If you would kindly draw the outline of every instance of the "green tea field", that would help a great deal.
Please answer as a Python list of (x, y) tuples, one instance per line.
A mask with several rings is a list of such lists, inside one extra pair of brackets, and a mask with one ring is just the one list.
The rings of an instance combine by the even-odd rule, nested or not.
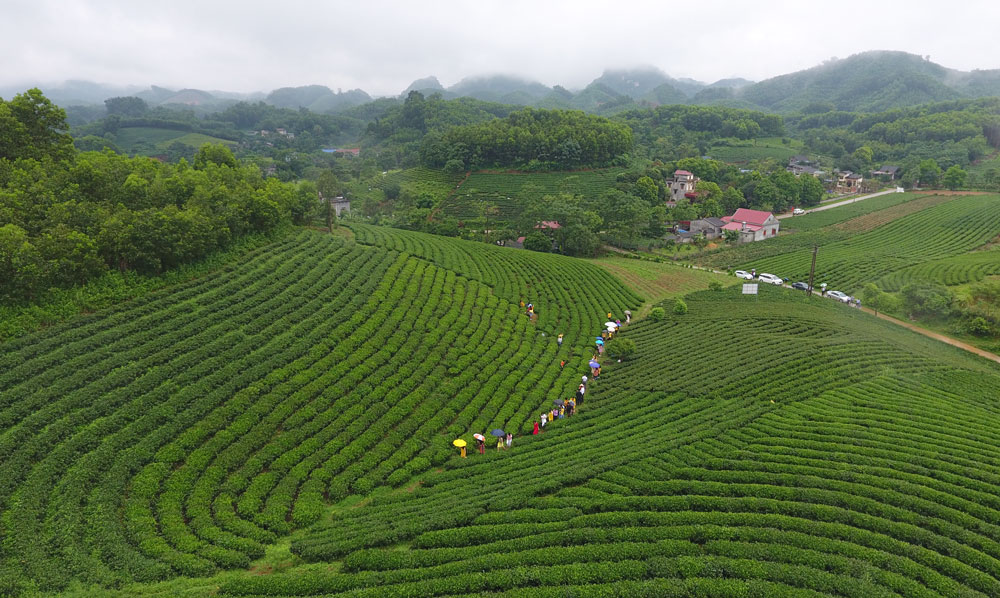
[(472, 173), (458, 189), (444, 201), (441, 207), (443, 213), (461, 219), (481, 218), (483, 205), (490, 204), (497, 206), (500, 218), (508, 220), (515, 218), (520, 212), (522, 206), (547, 196), (565, 193), (595, 198), (614, 186), (617, 176), (623, 169), (602, 169), (590, 171), (570, 172), (504, 173), (479, 172)]
[[(919, 279), (949, 285), (973, 282), (1000, 271), (995, 258), (995, 251), (976, 251), (988, 247), (1000, 234), (1000, 195), (970, 195), (966, 196), (923, 196), (843, 220), (837, 215), (825, 216), (842, 208), (802, 216), (802, 221), (788, 224), (804, 228), (803, 232), (781, 235), (777, 239), (727, 248), (706, 256), (699, 261), (715, 267), (752, 268), (794, 280), (806, 280), (809, 274), (812, 246), (819, 246), (816, 268), (817, 283), (822, 282), (849, 293), (858, 292), (866, 282), (885, 283), (890, 290), (896, 290), (908, 281)], [(807, 219), (831, 223), (813, 228), (803, 226)]]
[(401, 191), (407, 192), (415, 198), (428, 197), (436, 202), (441, 201), (455, 191), (456, 187), (463, 179), (465, 175), (452, 175), (445, 172), (424, 167), (417, 167), (404, 170), (391, 171), (385, 174), (376, 175), (372, 180), (352, 183), (347, 186), (352, 198), (359, 198), (372, 197), (380, 201), (384, 198), (383, 190), (391, 185), (398, 185)]
[(709, 149), (709, 155), (714, 159), (729, 163), (736, 163), (743, 164), (756, 160), (772, 159), (780, 163), (785, 163), (793, 155), (803, 153), (804, 147), (801, 141), (789, 139), (785, 139), (786, 143), (780, 138), (762, 138), (749, 141), (742, 141), (734, 139), (730, 139), (724, 144), (715, 145)]
[[(579, 596), (768, 597), (997, 596), (1000, 590), (1000, 366), (839, 304), (764, 285), (758, 298), (743, 297), (738, 286), (702, 291), (717, 275), (665, 264), (593, 262), (352, 223), (348, 236), (304, 231), (257, 250), (213, 273), (0, 345), (0, 596), (195, 596), (548, 597)], [(590, 381), (578, 413), (532, 433), (540, 412), (573, 395), (607, 314), (636, 310), (649, 298), (672, 297), (619, 334), (638, 347), (632, 359), (602, 358), (602, 376)], [(514, 433), (511, 449), (461, 457), (452, 442), (496, 429)], [(957, 199), (916, 213), (952, 206), (952, 219), (978, 213), (981, 204)], [(528, 319), (518, 302), (534, 303), (538, 319)], [(683, 293), (687, 310), (675, 314), (673, 298)]]
[(165, 152), (168, 146), (177, 142), (196, 148), (206, 143), (219, 143), (232, 146), (235, 142), (202, 134), (175, 130), (147, 127), (127, 127), (119, 130), (115, 137), (115, 144), (127, 153), (147, 155)]

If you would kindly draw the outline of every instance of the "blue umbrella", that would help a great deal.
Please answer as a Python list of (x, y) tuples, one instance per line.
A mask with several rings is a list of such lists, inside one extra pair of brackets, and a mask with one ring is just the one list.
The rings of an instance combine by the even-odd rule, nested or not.
[(506, 432), (500, 429), (494, 429), (490, 432), (492, 436), (498, 437), (502, 437), (506, 436)]
[(603, 339), (599, 338), (594, 342), (599, 345), (603, 345), (604, 343)]
[(600, 367), (600, 363), (594, 360), (590, 360), (589, 364), (591, 368), (596, 368)]

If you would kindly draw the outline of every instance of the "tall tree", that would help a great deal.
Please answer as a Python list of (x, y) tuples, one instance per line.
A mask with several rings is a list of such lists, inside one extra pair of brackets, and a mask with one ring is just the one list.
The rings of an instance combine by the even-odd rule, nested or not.
[(64, 110), (52, 104), (37, 87), (15, 96), (10, 102), (6, 102), (6, 109), (0, 107), (0, 158), (14, 159), (19, 158), (40, 158), (64, 159), (72, 156), (74, 151), (72, 139), (67, 132), (66, 114)]
[(947, 189), (954, 190), (964, 186), (968, 173), (957, 165), (953, 165), (946, 170), (942, 178), (942, 182)]

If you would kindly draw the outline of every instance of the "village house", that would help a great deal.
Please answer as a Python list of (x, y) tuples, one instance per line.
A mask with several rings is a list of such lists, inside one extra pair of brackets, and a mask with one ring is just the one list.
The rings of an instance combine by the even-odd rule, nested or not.
[(689, 232), (694, 235), (703, 234), (706, 239), (715, 239), (723, 236), (722, 230), (726, 223), (723, 219), (710, 217), (700, 219), (691, 221), (688, 228)]
[[(330, 200), (331, 205), (334, 210), (335, 214), (338, 218), (344, 213), (350, 213), (350, 200), (340, 195), (338, 195)], [(319, 198), (321, 203), (325, 201), (325, 199), (320, 191)]]
[(802, 174), (807, 174), (816, 177), (821, 177), (825, 172), (811, 165), (798, 163), (793, 163), (786, 167), (786, 171), (790, 172), (795, 175), (798, 176)]
[(758, 241), (777, 236), (780, 225), (780, 221), (770, 212), (740, 208), (731, 216), (727, 216), (720, 219), (726, 224), (722, 227), (722, 231), (736, 231), (739, 235), (739, 243)]
[(864, 179), (862, 175), (848, 171), (837, 172), (838, 179), (837, 177), (836, 191), (842, 193), (857, 193), (861, 191), (861, 187)]
[(891, 165), (885, 165), (872, 173), (875, 176), (886, 176), (891, 181), (896, 180), (896, 179), (900, 172), (900, 167)]
[(666, 203), (672, 207), (680, 198), (685, 197), (689, 199), (696, 199), (695, 190), (697, 184), (700, 180), (692, 173), (688, 171), (679, 169), (674, 172), (674, 178), (666, 181), (669, 187), (670, 193)]

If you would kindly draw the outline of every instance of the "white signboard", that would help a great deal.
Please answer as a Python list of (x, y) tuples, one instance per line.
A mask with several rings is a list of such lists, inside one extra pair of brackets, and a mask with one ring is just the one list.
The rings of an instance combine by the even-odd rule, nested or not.
[(747, 294), (758, 295), (758, 284), (754, 283), (747, 283), (742, 285), (742, 294), (747, 295)]

